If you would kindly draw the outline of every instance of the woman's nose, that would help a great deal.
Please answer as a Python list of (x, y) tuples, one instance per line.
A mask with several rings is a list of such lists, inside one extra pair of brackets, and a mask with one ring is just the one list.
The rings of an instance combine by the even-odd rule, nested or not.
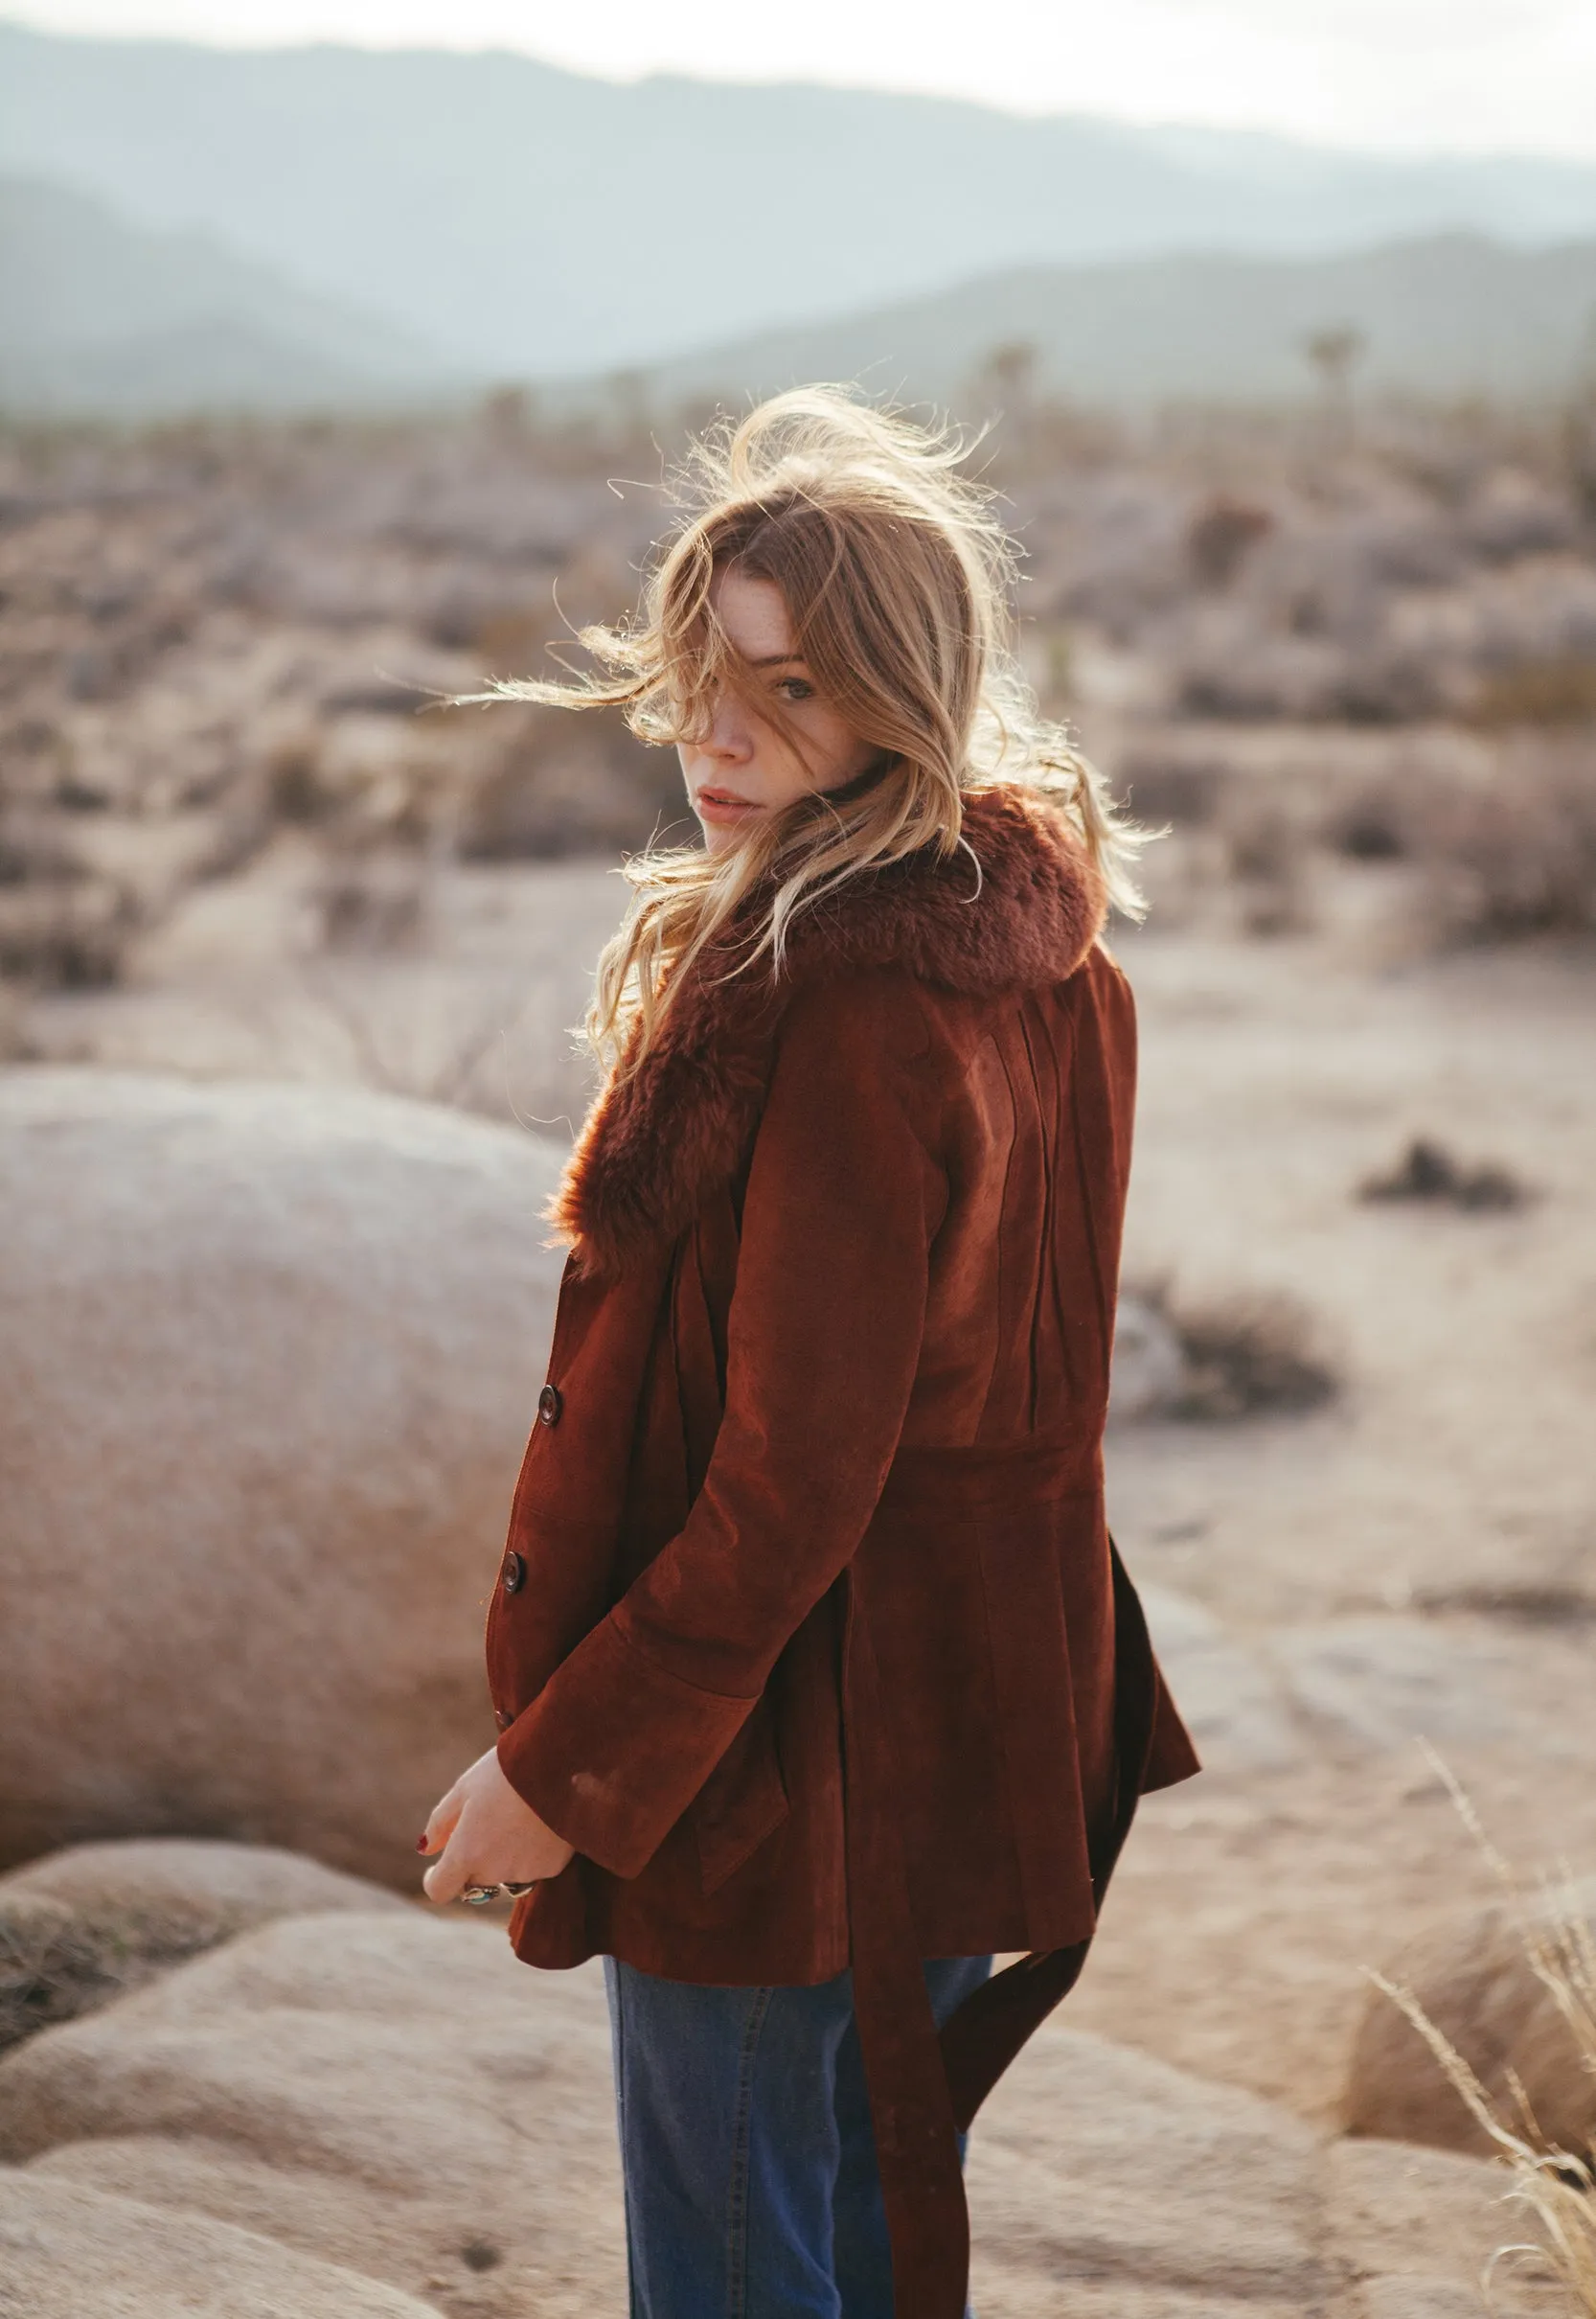
[(717, 704), (704, 746), (706, 754), (726, 763), (746, 763), (752, 755), (753, 746), (747, 719), (735, 701), (723, 700)]

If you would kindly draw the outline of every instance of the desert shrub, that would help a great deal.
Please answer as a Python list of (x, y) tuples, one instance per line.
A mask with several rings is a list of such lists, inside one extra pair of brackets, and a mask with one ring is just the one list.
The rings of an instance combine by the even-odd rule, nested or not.
[(30, 1045), (26, 1024), (26, 1011), (23, 994), (13, 985), (0, 979), (0, 1066), (28, 1059)]
[(1255, 545), (1273, 528), (1273, 517), (1267, 509), (1222, 494), (1210, 500), (1194, 515), (1186, 534), (1186, 547), (1191, 568), (1199, 585), (1214, 588), (1224, 587), (1234, 578)]
[(1243, 809), (1227, 816), (1230, 857), (1233, 871), (1238, 877), (1277, 883), (1294, 875), (1304, 843), (1304, 833), (1296, 820), (1269, 799), (1238, 801)]
[(1129, 751), (1117, 767), (1116, 785), (1138, 821), (1155, 826), (1167, 823), (1188, 828), (1211, 824), (1227, 779), (1228, 768), (1219, 759), (1206, 756), (1184, 756), (1156, 746)]
[(42, 883), (69, 881), (80, 874), (79, 860), (58, 830), (42, 818), (17, 814), (0, 820), (0, 887), (21, 887)]
[(1137, 1412), (1197, 1422), (1228, 1422), (1262, 1413), (1303, 1413), (1325, 1405), (1336, 1395), (1340, 1384), (1313, 1316), (1298, 1298), (1281, 1291), (1247, 1289), (1214, 1297), (1189, 1299), (1176, 1294), (1168, 1281), (1154, 1281), (1131, 1288), (1129, 1297), (1172, 1332), (1180, 1355), (1179, 1370), (1161, 1389), (1158, 1406)]
[(1228, 852), (1229, 874), (1237, 891), (1243, 931), (1265, 939), (1308, 931), (1314, 922), (1310, 869), (1316, 833), (1310, 822), (1269, 785), (1243, 781), (1233, 785), (1224, 797), (1219, 819)]
[(209, 841), (195, 866), (194, 875), (201, 880), (221, 880), (239, 873), (260, 855), (271, 839), (274, 826), (265, 785), (248, 781), (226, 798), (213, 816)]
[(1324, 704), (1327, 716), (1360, 725), (1391, 725), (1415, 722), (1436, 713), (1443, 703), (1439, 671), (1427, 654), (1410, 650), (1378, 649), (1349, 654)]
[(1428, 906), (1441, 930), (1455, 940), (1493, 941), (1538, 933), (1580, 934), (1596, 930), (1596, 733), (1579, 742), (1539, 741), (1503, 746), (1490, 784), (1416, 793), (1408, 813), (1409, 853), (1425, 869)]
[(299, 824), (313, 822), (327, 813), (331, 800), (322, 777), (320, 750), (313, 733), (308, 733), (281, 741), (267, 752), (262, 771), (267, 810), (274, 820)]
[(1375, 777), (1334, 797), (1317, 834), (1337, 853), (1363, 861), (1401, 861), (1413, 867), (1413, 900), (1422, 920), (1439, 941), (1490, 943), (1539, 933), (1581, 934), (1596, 928), (1596, 725), (1585, 734), (1520, 731), (1491, 741), (1453, 732), (1446, 748), (1427, 746), (1396, 752)]
[(109, 987), (121, 979), (128, 949), (137, 928), (138, 912), (129, 893), (110, 880), (85, 876), (10, 885), (0, 891), (0, 975), (39, 987), (67, 990), (89, 990)]
[(1578, 1585), (1550, 1580), (1499, 1578), (1420, 1589), (1413, 1597), (1417, 1608), (1431, 1613), (1461, 1612), (1502, 1620), (1529, 1628), (1554, 1629), (1586, 1626), (1596, 1621), (1596, 1597)]
[(469, 640), (485, 670), (498, 676), (513, 676), (544, 664), (551, 622), (550, 605), (545, 602), (496, 608), (478, 623), (475, 633)]
[(1525, 1205), (1530, 1196), (1526, 1186), (1508, 1169), (1495, 1163), (1464, 1163), (1435, 1137), (1415, 1137), (1392, 1169), (1367, 1178), (1358, 1185), (1358, 1197), (1365, 1202), (1411, 1202), (1447, 1205), (1471, 1212), (1516, 1210)]
[(1206, 1421), (1239, 1418), (1261, 1412), (1303, 1412), (1324, 1405), (1336, 1393), (1337, 1378), (1319, 1345), (1313, 1317), (1294, 1298), (1278, 1292), (1251, 1292), (1179, 1310), (1175, 1320), (1187, 1365), (1187, 1377), (1177, 1415)]
[(1574, 541), (1578, 524), (1572, 502), (1517, 467), (1505, 466), (1485, 476), (1462, 514), (1462, 529), (1471, 550), (1484, 561), (1499, 563), (1568, 548)]
[(386, 850), (334, 854), (323, 867), (308, 897), (317, 946), (331, 951), (391, 952), (414, 946), (422, 934), (426, 911), (426, 865), (414, 853)]
[(535, 707), (490, 709), (489, 742), (461, 789), (455, 839), (462, 860), (486, 862), (611, 854), (645, 845), (656, 830), (686, 822), (687, 811), (674, 750), (647, 747), (629, 736), (618, 715)]
[(319, 696), (318, 706), (324, 716), (408, 717), (430, 705), (434, 695), (406, 679), (374, 675), (368, 677), (353, 677), (331, 686)]
[(1250, 723), (1288, 722), (1381, 726), (1404, 724), (1431, 716), (1444, 704), (1440, 673), (1428, 654), (1404, 648), (1343, 644), (1317, 631), (1308, 608), (1311, 599), (1298, 598), (1289, 627), (1277, 632), (1260, 631), (1240, 649), (1227, 637), (1196, 646), (1179, 658), (1174, 695), (1182, 713), (1197, 718)]
[(1370, 797), (1347, 809), (1333, 821), (1327, 834), (1334, 849), (1350, 860), (1367, 862), (1388, 861), (1406, 858), (1407, 842), (1401, 815), (1390, 801)]
[(1178, 658), (1173, 689), (1179, 712), (1192, 718), (1238, 723), (1317, 722), (1338, 713), (1338, 689), (1347, 669), (1347, 654), (1332, 642), (1313, 637), (1265, 634), (1255, 637), (1241, 651), (1232, 636), (1198, 641)]

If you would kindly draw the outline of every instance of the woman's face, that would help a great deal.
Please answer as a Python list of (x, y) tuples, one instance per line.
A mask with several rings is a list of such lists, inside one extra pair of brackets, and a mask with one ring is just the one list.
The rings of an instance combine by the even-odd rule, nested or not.
[(757, 703), (725, 692), (716, 703), (711, 730), (701, 742), (677, 746), (689, 797), (711, 855), (727, 851), (751, 826), (810, 793), (839, 788), (869, 769), (878, 752), (856, 736), (819, 694), (796, 645), (785, 598), (774, 582), (748, 576), (733, 563), (716, 576), (710, 596), (728, 642), (753, 672), (756, 683), (778, 704), (802, 745), (802, 757), (787, 737), (759, 713)]

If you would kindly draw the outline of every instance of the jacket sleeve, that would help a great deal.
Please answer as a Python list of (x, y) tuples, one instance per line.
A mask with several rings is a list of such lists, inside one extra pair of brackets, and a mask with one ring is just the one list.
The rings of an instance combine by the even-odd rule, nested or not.
[(801, 995), (788, 1010), (752, 1157), (728, 1329), (725, 1409), (703, 1486), (683, 1527), (564, 1662), (497, 1744), (505, 1775), (546, 1823), (586, 1856), (622, 1877), (637, 1873), (695, 1797), (753, 1709), (785, 1644), (856, 1551), (897, 1450), (925, 1324), (929, 1244), (946, 1204), (946, 1180), (934, 1158), (923, 1067), (924, 1028), (910, 985), (867, 977)]

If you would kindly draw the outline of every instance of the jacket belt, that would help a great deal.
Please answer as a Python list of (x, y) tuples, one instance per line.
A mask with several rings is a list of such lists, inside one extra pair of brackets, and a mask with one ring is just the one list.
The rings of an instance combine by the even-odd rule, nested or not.
[[(855, 2017), (874, 2125), (879, 2175), (892, 2249), (895, 2307), (901, 2319), (963, 2319), (969, 2288), (969, 2227), (958, 2140), (1009, 2063), (1079, 1978), (1090, 1942), (1028, 1955), (972, 1992), (938, 2032), (924, 1979), (897, 1805), (900, 1787), (867, 1613), (850, 1577), (843, 1650), (844, 1762), (849, 1914)], [(1151, 1748), (1155, 1703), (1151, 1655), (1139, 1604), (1110, 1540), (1116, 1623), (1115, 1792), (1091, 1853), (1093, 1901), (1099, 1906), (1136, 1809)]]

